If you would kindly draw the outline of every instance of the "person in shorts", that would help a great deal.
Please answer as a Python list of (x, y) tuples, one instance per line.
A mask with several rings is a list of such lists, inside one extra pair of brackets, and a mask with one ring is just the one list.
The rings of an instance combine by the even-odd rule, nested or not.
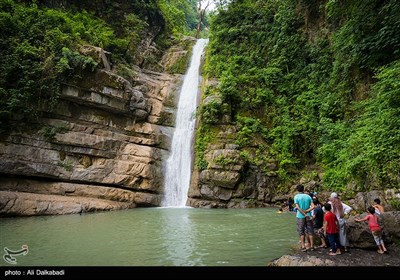
[[(304, 186), (300, 184), (296, 186), (298, 193), (294, 197), (294, 202), (296, 206), (297, 211), (296, 213), (296, 217), (297, 231), (300, 237), (301, 246), (301, 250), (305, 252), (309, 249), (314, 251), (314, 245), (313, 234), (314, 236), (313, 222), (311, 212), (315, 207), (313, 203), (312, 199), (309, 195), (304, 193)], [(305, 240), (306, 236), (309, 246), (309, 248), (306, 247)]]
[(321, 241), (321, 246), (320, 244), (319, 248), (327, 248), (327, 239), (325, 235), (324, 234), (323, 228), (324, 214), (321, 204), (317, 198), (313, 198), (313, 202), (315, 206), (315, 207), (312, 212), (313, 221), (314, 233), (315, 235), (319, 237)]
[(369, 214), (365, 217), (361, 219), (355, 219), (356, 222), (368, 221), (369, 227), (373, 236), (374, 239), (378, 247), (378, 253), (382, 254), (386, 252), (387, 252), (387, 250), (384, 244), (382, 237), (382, 230), (379, 224), (378, 216), (375, 213), (375, 209), (373, 206), (369, 206), (367, 210), (368, 210)]

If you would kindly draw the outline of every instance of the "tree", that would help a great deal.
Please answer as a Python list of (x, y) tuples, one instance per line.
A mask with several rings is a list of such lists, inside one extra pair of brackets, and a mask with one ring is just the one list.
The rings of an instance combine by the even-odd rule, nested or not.
[[(201, 27), (202, 22), (203, 22), (206, 11), (209, 6), (212, 2), (211, 0), (199, 0), (198, 3), (198, 17), (199, 17), (196, 30), (196, 38), (199, 38)], [(204, 6), (202, 5), (205, 4)]]

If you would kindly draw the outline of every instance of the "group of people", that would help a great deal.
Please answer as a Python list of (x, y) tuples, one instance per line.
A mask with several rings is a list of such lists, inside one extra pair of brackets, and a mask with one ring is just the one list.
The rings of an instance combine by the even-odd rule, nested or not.
[[(296, 213), (296, 217), (297, 231), (300, 237), (301, 250), (305, 252), (314, 250), (314, 236), (318, 236), (321, 240), (320, 248), (328, 248), (329, 243), (330, 249), (329, 255), (334, 256), (348, 251), (349, 242), (346, 233), (346, 218), (352, 209), (351, 207), (340, 200), (337, 193), (331, 193), (329, 200), (323, 205), (320, 203), (315, 193), (305, 193), (304, 186), (300, 184), (296, 186), (298, 192), (294, 197), (294, 201)], [(369, 213), (364, 219), (355, 219), (356, 222), (368, 221), (371, 231), (378, 248), (378, 253), (382, 254), (387, 251), (382, 239), (382, 230), (379, 224), (378, 215), (384, 212), (384, 208), (380, 203), (380, 199), (375, 199), (375, 205), (368, 208)]]

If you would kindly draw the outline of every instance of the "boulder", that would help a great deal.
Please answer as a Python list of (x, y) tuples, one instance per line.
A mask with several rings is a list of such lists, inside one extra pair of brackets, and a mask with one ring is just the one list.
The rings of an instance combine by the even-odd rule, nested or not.
[(203, 170), (200, 174), (200, 182), (205, 183), (207, 183), (214, 186), (219, 186), (225, 188), (231, 188), (231, 189), (235, 187), (240, 178), (240, 173), (232, 171), (224, 171), (212, 170), (206, 169), (208, 170)]
[[(359, 215), (350, 217), (347, 221), (347, 232), (350, 245), (351, 246), (359, 248), (370, 249), (377, 248), (375, 243), (367, 222), (355, 222), (355, 219), (359, 219), (365, 217), (366, 213)], [(383, 229), (383, 239), (386, 244), (390, 243), (396, 240), (400, 240), (400, 211), (391, 211), (389, 212), (385, 212), (380, 215), (380, 223)]]
[(49, 195), (26, 193), (21, 193), (0, 191), (0, 216), (22, 216), (45, 215), (52, 215), (73, 214), (97, 211), (105, 211), (132, 208), (136, 206), (133, 202), (118, 202), (93, 198), (77, 197), (69, 197), (54, 195)]
[(400, 189), (388, 189), (386, 190), (373, 190), (369, 192), (361, 192), (357, 193), (354, 199), (352, 206), (354, 210), (360, 213), (365, 212), (368, 207), (375, 204), (374, 199), (379, 198), (383, 207), (388, 211), (396, 210), (391, 204), (400, 205)]
[(282, 266), (286, 267), (291, 266), (335, 266), (335, 262), (332, 260), (320, 258), (313, 256), (301, 256), (285, 255), (268, 264), (268, 266)]
[(106, 51), (103, 49), (99, 47), (88, 45), (83, 45), (79, 48), (79, 52), (83, 55), (92, 57), (97, 64), (102, 68), (108, 71), (111, 70), (111, 65), (110, 61), (111, 57), (111, 53)]

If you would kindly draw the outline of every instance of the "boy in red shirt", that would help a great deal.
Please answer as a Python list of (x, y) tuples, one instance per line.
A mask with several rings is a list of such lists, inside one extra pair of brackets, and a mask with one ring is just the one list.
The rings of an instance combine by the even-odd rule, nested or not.
[(375, 213), (375, 208), (371, 205), (368, 209), (369, 214), (365, 217), (362, 219), (355, 219), (356, 222), (368, 221), (369, 226), (374, 239), (378, 247), (378, 253), (382, 254), (387, 251), (387, 250), (382, 239), (382, 231), (380, 226), (379, 225), (378, 221), (378, 217)]
[(339, 239), (339, 225), (338, 220), (335, 214), (331, 212), (331, 204), (327, 203), (324, 206), (325, 215), (324, 216), (324, 221), (323, 226), (324, 232), (328, 239), (331, 247), (331, 252), (328, 254), (331, 256), (340, 255), (341, 253)]

